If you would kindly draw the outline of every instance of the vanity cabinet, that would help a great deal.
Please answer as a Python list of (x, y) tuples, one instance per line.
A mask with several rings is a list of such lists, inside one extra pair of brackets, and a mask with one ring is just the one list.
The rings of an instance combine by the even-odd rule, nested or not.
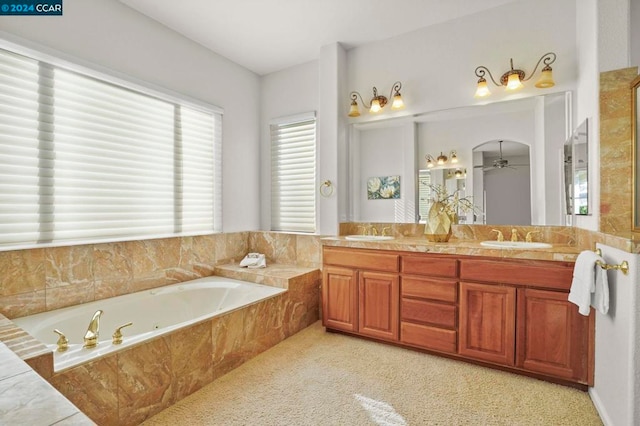
[(579, 314), (576, 306), (567, 301), (573, 272), (573, 264), (568, 262), (522, 261), (503, 261), (480, 259), (465, 259), (461, 261), (460, 344), (460, 354), (470, 357), (585, 384), (593, 383), (590, 373), (593, 362), (592, 350), (594, 326), (593, 321), (594, 316), (586, 317)]
[(475, 256), (401, 252), (340, 247), (323, 247), (323, 323), (327, 328), (397, 343), (404, 346), (445, 354), (451, 357), (501, 366), (509, 370), (572, 384), (593, 385), (595, 315), (585, 317), (579, 314), (576, 307), (567, 300), (573, 272), (573, 263), (565, 262), (491, 258)]
[(399, 265), (399, 255), (392, 253), (382, 253), (374, 251), (333, 248), (324, 248), (323, 253), (323, 283), (322, 287), (323, 325), (332, 329), (353, 332), (366, 336), (384, 340), (397, 341), (399, 333), (399, 279), (398, 275)]
[(400, 312), (400, 341), (405, 344), (421, 348), (450, 353), (456, 353), (457, 345), (458, 324), (457, 317), (458, 313), (457, 308), (458, 295), (457, 288), (458, 263), (456, 259), (444, 257), (440, 258), (428, 258), (422, 255), (407, 255), (401, 257), (401, 289)]
[(511, 366), (515, 365), (516, 288), (512, 287), (473, 283), (460, 282), (460, 325), (459, 354), (472, 358)]

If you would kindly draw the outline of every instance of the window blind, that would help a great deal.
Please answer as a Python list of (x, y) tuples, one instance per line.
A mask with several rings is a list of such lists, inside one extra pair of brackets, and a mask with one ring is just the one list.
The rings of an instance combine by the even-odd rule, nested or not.
[(279, 120), (271, 125), (271, 229), (275, 231), (302, 232), (314, 233), (316, 230), (316, 120), (312, 113), (296, 118)]
[(67, 244), (205, 233), (220, 231), (221, 114), (192, 108), (129, 88), (0, 49), (0, 218), (0, 249), (6, 249), (51, 244)]
[(420, 170), (418, 176), (419, 205), (418, 203), (419, 211), (419, 223), (425, 223), (428, 219), (428, 213), (430, 208), (432, 204), (431, 195), (431, 173), (426, 170)]

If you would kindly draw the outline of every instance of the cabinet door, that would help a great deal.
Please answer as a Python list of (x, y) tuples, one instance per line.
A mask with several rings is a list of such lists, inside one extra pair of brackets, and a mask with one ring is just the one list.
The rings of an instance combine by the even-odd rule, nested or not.
[(516, 289), (512, 287), (461, 282), (460, 291), (459, 354), (472, 358), (507, 365), (515, 365), (515, 321)]
[(588, 376), (589, 354), (589, 318), (579, 314), (576, 306), (567, 302), (567, 293), (541, 290), (521, 289), (518, 293), (518, 327), (517, 366), (529, 370), (586, 383)]
[(397, 275), (385, 273), (380, 273), (364, 271), (360, 273), (359, 282), (359, 328), (358, 330), (360, 334), (382, 339), (398, 341), (399, 331), (399, 279)]
[(322, 303), (323, 325), (329, 328), (353, 332), (357, 331), (357, 323), (358, 319), (357, 312), (357, 293), (358, 289), (357, 280), (357, 272), (351, 269), (329, 266), (325, 266), (323, 270)]

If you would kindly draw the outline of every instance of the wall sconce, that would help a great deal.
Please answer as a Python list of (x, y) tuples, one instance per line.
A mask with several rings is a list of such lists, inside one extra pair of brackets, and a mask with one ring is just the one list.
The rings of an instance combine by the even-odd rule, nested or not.
[[(359, 96), (362, 104), (368, 108), (370, 113), (376, 113), (382, 110), (388, 102), (388, 98), (382, 95), (378, 95), (376, 87), (373, 87), (373, 97), (372, 97), (369, 105), (365, 102), (359, 92), (354, 91), (350, 93), (351, 101), (350, 110), (348, 116), (352, 117), (356, 117), (360, 116), (357, 100)], [(391, 107), (392, 110), (399, 110), (404, 108), (404, 104), (400, 92), (402, 85), (400, 81), (398, 81), (393, 84), (389, 97), (393, 99)]]
[(475, 71), (476, 76), (479, 77), (477, 85), (477, 89), (474, 97), (479, 98), (489, 96), (491, 93), (487, 85), (487, 80), (483, 77), (488, 73), (491, 80), (496, 86), (506, 86), (506, 90), (511, 91), (517, 90), (523, 87), (522, 82), (527, 81), (532, 78), (541, 62), (545, 65), (541, 71), (541, 76), (534, 87), (543, 88), (549, 88), (555, 85), (552, 75), (552, 69), (549, 65), (555, 62), (556, 58), (556, 53), (550, 52), (543, 55), (538, 61), (530, 76), (525, 78), (525, 71), (513, 68), (513, 60), (510, 59), (511, 69), (503, 74), (500, 79), (500, 83), (496, 82), (488, 68), (484, 66), (478, 66)]
[(426, 164), (426, 168), (432, 168), (436, 166), (441, 166), (446, 165), (449, 161), (453, 164), (457, 164), (458, 160), (456, 152), (452, 150), (448, 158), (443, 152), (436, 158), (435, 158), (429, 154), (425, 154)]
[(454, 170), (450, 168), (447, 172), (447, 179), (464, 179), (466, 178), (467, 172), (466, 168), (458, 168)]

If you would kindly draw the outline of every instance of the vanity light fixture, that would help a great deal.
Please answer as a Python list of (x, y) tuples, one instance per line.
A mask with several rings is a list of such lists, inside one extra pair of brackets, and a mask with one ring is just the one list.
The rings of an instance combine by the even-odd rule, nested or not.
[(500, 79), (500, 84), (495, 80), (489, 69), (484, 66), (478, 66), (475, 71), (476, 76), (480, 78), (477, 83), (477, 89), (474, 97), (479, 98), (489, 96), (491, 93), (487, 84), (487, 80), (484, 78), (487, 73), (493, 83), (497, 86), (505, 86), (507, 91), (512, 91), (520, 89), (525, 86), (521, 83), (527, 81), (532, 78), (541, 62), (543, 62), (544, 66), (541, 71), (541, 76), (535, 85), (538, 88), (549, 88), (555, 85), (552, 74), (552, 69), (549, 65), (555, 62), (556, 58), (556, 53), (550, 52), (543, 55), (538, 61), (532, 73), (527, 78), (524, 71), (519, 69), (514, 69), (512, 59), (510, 59), (511, 69), (503, 74)]
[(392, 98), (391, 110), (400, 110), (404, 108), (404, 103), (400, 91), (402, 84), (399, 80), (393, 84), (393, 85), (388, 98), (382, 95), (378, 95), (377, 88), (373, 86), (373, 98), (372, 96), (369, 106), (364, 100), (361, 94), (356, 91), (350, 92), (351, 101), (350, 110), (348, 116), (353, 117), (357, 117), (361, 115), (358, 107), (357, 98), (360, 97), (362, 104), (368, 108), (370, 113), (376, 113), (382, 110), (387, 103), (389, 98)]
[(456, 152), (452, 150), (449, 155), (449, 157), (442, 152), (437, 158), (435, 158), (429, 154), (425, 154), (426, 164), (426, 168), (432, 168), (437, 165), (438, 166), (444, 166), (449, 162), (453, 164), (458, 164), (458, 158)]

